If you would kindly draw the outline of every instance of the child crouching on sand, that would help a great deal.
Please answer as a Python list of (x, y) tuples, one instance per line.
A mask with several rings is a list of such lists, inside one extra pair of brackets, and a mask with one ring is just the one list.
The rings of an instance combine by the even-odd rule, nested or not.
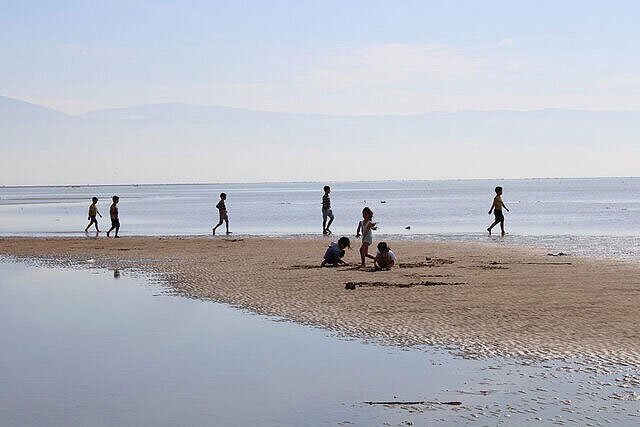
[(376, 258), (368, 253), (368, 249), (371, 244), (373, 239), (372, 234), (372, 230), (376, 230), (376, 224), (372, 220), (373, 216), (373, 212), (369, 207), (365, 207), (362, 212), (363, 220), (359, 222), (356, 234), (356, 238), (360, 238), (360, 233), (362, 230), (362, 244), (360, 249), (361, 261), (361, 266), (364, 267), (366, 258), (376, 259)]
[(326, 264), (330, 264), (334, 266), (341, 264), (346, 265), (347, 263), (341, 259), (345, 256), (345, 249), (350, 247), (350, 240), (346, 237), (342, 237), (336, 242), (332, 242), (329, 246), (325, 253), (324, 258), (321, 265), (323, 268)]
[(375, 268), (378, 269), (383, 270), (383, 269), (387, 270), (393, 267), (395, 263), (396, 258), (393, 252), (391, 251), (386, 242), (380, 242), (377, 246), (377, 250), (374, 262)]

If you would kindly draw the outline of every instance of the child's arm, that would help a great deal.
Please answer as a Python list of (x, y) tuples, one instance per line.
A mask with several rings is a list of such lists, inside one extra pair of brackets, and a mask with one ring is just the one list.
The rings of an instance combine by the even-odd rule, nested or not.
[(495, 207), (495, 199), (492, 203), (491, 207), (488, 213), (491, 214), (493, 211)]
[(509, 210), (504, 203), (505, 202), (502, 202), (502, 206), (505, 210), (509, 212)]
[(341, 259), (338, 259), (337, 263), (338, 262), (340, 264), (347, 265), (348, 263)]
[(356, 238), (359, 238), (360, 236), (360, 231), (362, 226), (362, 222), (361, 220), (358, 224), (356, 235)]
[(381, 253), (377, 253), (375, 258), (374, 261), (374, 266), (376, 269), (380, 269), (382, 268), (379, 263), (380, 263), (381, 257), (382, 259), (382, 255)]
[(102, 218), (102, 216), (98, 210), (96, 210), (96, 211), (100, 218)]

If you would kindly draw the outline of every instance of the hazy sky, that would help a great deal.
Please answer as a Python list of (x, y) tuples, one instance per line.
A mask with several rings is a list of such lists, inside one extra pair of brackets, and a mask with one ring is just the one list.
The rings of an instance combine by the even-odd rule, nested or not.
[(223, 105), (265, 110), (349, 114), (392, 114), (465, 109), (509, 109), (526, 110), (551, 107), (599, 110), (640, 110), (640, 2), (626, 1), (345, 1), (133, 1), (20, 1), (0, 0), (0, 93), (75, 114), (94, 109), (166, 102), (183, 102), (208, 105)]

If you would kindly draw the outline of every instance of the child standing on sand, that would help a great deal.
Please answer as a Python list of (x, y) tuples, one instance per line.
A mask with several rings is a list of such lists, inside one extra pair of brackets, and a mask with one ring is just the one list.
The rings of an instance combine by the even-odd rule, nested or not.
[(91, 225), (95, 224), (96, 232), (99, 233), (98, 223), (96, 217), (96, 215), (100, 216), (102, 219), (102, 215), (98, 212), (97, 205), (98, 200), (97, 196), (92, 198), (92, 203), (89, 208), (88, 217), (88, 218), (90, 222), (86, 228), (85, 227), (85, 232), (88, 232), (88, 230), (91, 226)]
[[(323, 235), (331, 234), (331, 230), (329, 228), (334, 220), (334, 216), (331, 209), (331, 204), (329, 195), (331, 190), (327, 184), (324, 188), (324, 194), (322, 198), (322, 203), (323, 225)], [(327, 225), (327, 218), (329, 218), (329, 221)]]
[(499, 223), (501, 228), (501, 235), (504, 236), (505, 235), (504, 224), (504, 216), (502, 210), (503, 207), (508, 213), (509, 210), (503, 202), (502, 197), (503, 188), (499, 186), (495, 188), (496, 195), (493, 200), (493, 203), (489, 212), (490, 215), (493, 211), (495, 217), (495, 221), (486, 229), (491, 237), (491, 229)]
[(113, 203), (110, 207), (111, 228), (106, 233), (107, 237), (109, 237), (110, 232), (115, 229), (115, 238), (119, 238), (118, 233), (120, 226), (118, 206), (117, 205), (119, 201), (119, 197), (115, 195), (112, 198)]
[(364, 267), (366, 259), (367, 258), (375, 259), (376, 258), (368, 253), (368, 249), (371, 244), (373, 239), (372, 234), (372, 230), (376, 230), (376, 224), (372, 220), (373, 216), (373, 212), (369, 207), (365, 207), (362, 212), (363, 218), (364, 219), (359, 222), (356, 234), (356, 238), (360, 238), (360, 233), (362, 230), (362, 244), (360, 249), (361, 261), (361, 266)]
[(216, 206), (219, 211), (219, 221), (217, 225), (212, 229), (213, 235), (215, 236), (216, 229), (224, 222), (226, 223), (226, 234), (232, 234), (229, 230), (229, 221), (226, 207), (225, 203), (226, 197), (226, 193), (220, 193), (220, 200)]

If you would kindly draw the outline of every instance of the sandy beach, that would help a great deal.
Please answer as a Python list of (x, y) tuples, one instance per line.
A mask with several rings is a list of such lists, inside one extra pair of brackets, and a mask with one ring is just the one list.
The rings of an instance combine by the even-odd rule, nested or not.
[[(119, 239), (91, 238), (0, 238), (0, 254), (19, 257), (37, 257), (68, 265), (93, 266), (125, 270), (131, 268), (159, 274), (168, 285), (189, 296), (237, 305), (261, 314), (280, 316), (291, 321), (317, 326), (363, 338), (381, 338), (390, 342), (409, 345), (424, 344), (450, 346), (466, 356), (518, 356), (528, 358), (587, 357), (627, 363), (640, 362), (640, 341), (637, 308), (640, 304), (640, 267), (634, 262), (550, 255), (545, 250), (504, 247), (492, 244), (417, 242), (389, 242), (400, 263), (391, 271), (359, 270), (358, 242), (344, 257), (352, 265), (335, 268), (319, 268), (328, 239), (289, 239), (124, 237)], [(347, 284), (354, 285), (354, 290), (345, 289)]]

